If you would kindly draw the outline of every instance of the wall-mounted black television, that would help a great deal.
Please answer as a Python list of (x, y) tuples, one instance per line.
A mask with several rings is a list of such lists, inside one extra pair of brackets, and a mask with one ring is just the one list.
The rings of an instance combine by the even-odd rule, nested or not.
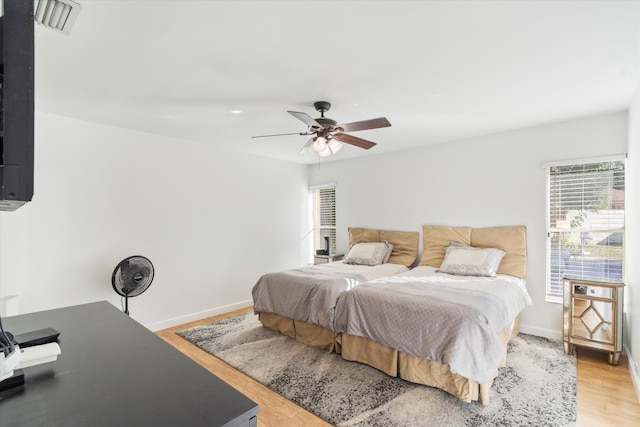
[(0, 210), (7, 211), (14, 210), (32, 200), (34, 183), (34, 27), (34, 0), (5, 0), (0, 3), (2, 14), (0, 18), (0, 46), (2, 50), (0, 56), (0, 182)]

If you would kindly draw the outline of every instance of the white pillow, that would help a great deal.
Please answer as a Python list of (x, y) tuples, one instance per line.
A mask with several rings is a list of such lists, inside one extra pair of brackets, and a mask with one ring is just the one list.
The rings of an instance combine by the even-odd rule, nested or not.
[(367, 265), (372, 266), (382, 264), (389, 251), (389, 243), (379, 242), (373, 243), (358, 243), (353, 246), (344, 257), (343, 262), (347, 264)]
[(472, 276), (495, 277), (501, 261), (505, 254), (502, 250), (494, 248), (479, 248), (457, 244), (453, 244), (447, 247), (444, 260), (437, 272), (457, 275)]
[(387, 246), (388, 249), (384, 259), (383, 262), (384, 263), (388, 263), (394, 248), (394, 245), (389, 243), (385, 240), (384, 242)]

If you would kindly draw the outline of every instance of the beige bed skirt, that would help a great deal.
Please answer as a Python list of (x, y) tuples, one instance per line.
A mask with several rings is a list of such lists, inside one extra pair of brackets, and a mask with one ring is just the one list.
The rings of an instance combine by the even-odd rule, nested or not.
[[(481, 384), (451, 372), (448, 365), (441, 365), (436, 362), (415, 357), (373, 341), (369, 339), (344, 333), (335, 333), (319, 326), (269, 313), (260, 313), (259, 318), (264, 326), (288, 336), (306, 345), (338, 353), (346, 360), (360, 362), (373, 367), (391, 376), (398, 377), (411, 382), (439, 388), (455, 396), (465, 402), (480, 400), (485, 406), (489, 401), (489, 391), (494, 379), (485, 384)], [(519, 316), (501, 333), (501, 339), (505, 346), (505, 355), (499, 367), (504, 367), (506, 360), (506, 346), (508, 341), (519, 333)], [(493, 378), (499, 374), (497, 370)]]
[(336, 344), (337, 334), (325, 328), (302, 321), (290, 319), (276, 314), (261, 312), (258, 317), (264, 327), (279, 332), (296, 340), (308, 346), (327, 350), (331, 352), (336, 351), (335, 344)]

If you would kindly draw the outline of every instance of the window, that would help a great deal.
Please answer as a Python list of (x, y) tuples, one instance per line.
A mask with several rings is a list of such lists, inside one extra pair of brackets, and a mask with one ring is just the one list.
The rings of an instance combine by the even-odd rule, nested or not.
[(313, 237), (314, 250), (321, 250), (325, 249), (325, 238), (329, 236), (329, 254), (336, 254), (336, 221), (335, 184), (329, 184), (310, 188), (312, 218), (313, 224)]
[(625, 214), (625, 171), (624, 156), (613, 156), (602, 159), (546, 164), (547, 170), (547, 264), (546, 301), (560, 302), (562, 295), (562, 277), (567, 276), (589, 279), (622, 280), (623, 253)]

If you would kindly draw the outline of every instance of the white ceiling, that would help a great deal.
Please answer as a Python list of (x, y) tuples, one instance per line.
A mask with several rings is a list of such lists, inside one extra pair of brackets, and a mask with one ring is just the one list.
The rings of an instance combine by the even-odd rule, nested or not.
[(299, 135), (254, 139), (250, 136), (305, 131), (307, 126), (285, 112), (291, 109), (319, 117), (312, 105), (317, 100), (328, 100), (334, 105), (326, 115), (342, 123), (386, 116), (393, 127), (352, 133), (379, 144), (368, 151), (349, 146), (323, 162), (387, 152), (546, 123), (627, 109), (640, 81), (640, 1), (187, 1), (77, 0), (83, 7), (68, 37), (36, 25), (36, 110), (210, 144), (216, 147), (309, 164), (319, 161), (311, 153), (297, 154), (308, 138)]

